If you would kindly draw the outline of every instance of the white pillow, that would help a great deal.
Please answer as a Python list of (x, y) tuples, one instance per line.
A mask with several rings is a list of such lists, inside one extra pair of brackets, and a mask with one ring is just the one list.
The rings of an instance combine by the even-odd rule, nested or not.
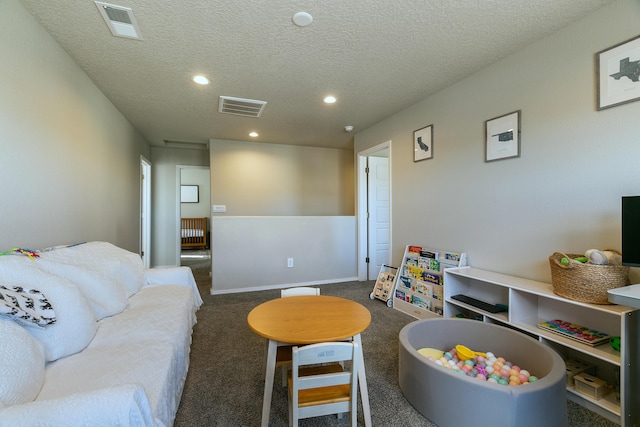
[(0, 367), (0, 407), (30, 402), (34, 400), (42, 387), (45, 376), (45, 364), (44, 353), (42, 345), (22, 327), (11, 319), (0, 317)]
[[(127, 290), (117, 278), (119, 274), (118, 263), (114, 261), (101, 261), (99, 268), (94, 268), (88, 265), (75, 265), (61, 261), (51, 261), (43, 254), (40, 259), (34, 261), (34, 268), (40, 269), (48, 274), (62, 277), (73, 283), (80, 291), (93, 311), (97, 320), (122, 312), (127, 307)], [(49, 294), (43, 291), (47, 296)]]
[(85, 348), (95, 335), (98, 326), (95, 315), (79, 290), (74, 284), (62, 277), (47, 273), (37, 267), (39, 260), (33, 261), (26, 257), (16, 256), (0, 256), (0, 277), (11, 283), (40, 289), (55, 309), (57, 322), (42, 329), (28, 328), (28, 332), (43, 344), (45, 352), (45, 361), (51, 361), (78, 352)]
[[(142, 260), (138, 254), (125, 250), (107, 242), (94, 241), (70, 246), (51, 248), (43, 250), (40, 254), (45, 259), (97, 270), (105, 267), (109, 278), (116, 281), (127, 289), (127, 297), (131, 296), (139, 291), (143, 285), (144, 281), (144, 267)], [(117, 264), (116, 274), (114, 275), (109, 264)]]

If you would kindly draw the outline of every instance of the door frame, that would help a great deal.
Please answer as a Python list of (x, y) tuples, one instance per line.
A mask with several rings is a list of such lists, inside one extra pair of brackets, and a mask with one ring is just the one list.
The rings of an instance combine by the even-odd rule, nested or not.
[[(210, 171), (210, 166), (182, 165), (176, 165), (176, 211), (175, 234), (176, 256), (176, 266), (181, 266), (181, 180), (181, 171), (184, 169), (205, 169)], [(207, 216), (211, 219), (211, 212), (209, 211)]]
[(368, 157), (376, 153), (384, 150), (388, 150), (389, 167), (388, 166), (389, 180), (389, 253), (387, 263), (391, 263), (392, 232), (392, 141), (389, 140), (375, 146), (357, 153), (357, 260), (357, 275), (359, 281), (363, 281), (368, 280), (368, 267), (366, 261), (368, 254), (369, 239), (368, 234), (368, 189), (366, 171)]
[(150, 268), (151, 252), (151, 241), (150, 237), (151, 229), (151, 162), (142, 155), (140, 157), (140, 229), (139, 244), (140, 254), (145, 268)]

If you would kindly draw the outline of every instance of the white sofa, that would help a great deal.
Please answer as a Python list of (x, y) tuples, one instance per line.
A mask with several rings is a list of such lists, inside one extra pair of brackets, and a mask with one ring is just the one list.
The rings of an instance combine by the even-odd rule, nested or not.
[(145, 270), (138, 255), (104, 242), (90, 242), (77, 245), (54, 248), (37, 252), (38, 257), (15, 255), (0, 256), (0, 293), (15, 303), (22, 302), (7, 295), (20, 291), (27, 295), (33, 289), (40, 291), (55, 313), (55, 323), (44, 326), (35, 323), (51, 323), (50, 310), (28, 313), (7, 313), (8, 303), (0, 307), (4, 312), (0, 317), (0, 426), (171, 426), (175, 418), (188, 368), (192, 328), (196, 320), (195, 313), (202, 303), (191, 269), (185, 267)]

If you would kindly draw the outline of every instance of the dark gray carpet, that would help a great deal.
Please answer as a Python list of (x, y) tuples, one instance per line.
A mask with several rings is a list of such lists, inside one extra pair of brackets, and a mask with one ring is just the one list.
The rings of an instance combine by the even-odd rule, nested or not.
[[(259, 426), (261, 418), (266, 340), (251, 332), (245, 319), (252, 308), (263, 302), (279, 297), (279, 290), (210, 296), (209, 263), (201, 261), (187, 261), (194, 272), (204, 303), (197, 314), (198, 322), (194, 327), (189, 370), (175, 423), (175, 427), (214, 426)], [(350, 282), (320, 286), (321, 294), (338, 296), (356, 301), (368, 308), (373, 316), (371, 324), (362, 337), (373, 425), (378, 426), (398, 426), (431, 427), (435, 426), (415, 410), (403, 397), (397, 382), (398, 332), (406, 325), (416, 319), (386, 306), (384, 302), (368, 298), (375, 282)], [(283, 427), (288, 426), (287, 393), (280, 383), (280, 371), (277, 369), (271, 409), (270, 426)], [(570, 426), (616, 426), (614, 424), (581, 407), (569, 402)], [(338, 420), (335, 415), (301, 420), (300, 426), (348, 426), (348, 417)], [(359, 404), (358, 415), (359, 425), (363, 425), (362, 410)]]

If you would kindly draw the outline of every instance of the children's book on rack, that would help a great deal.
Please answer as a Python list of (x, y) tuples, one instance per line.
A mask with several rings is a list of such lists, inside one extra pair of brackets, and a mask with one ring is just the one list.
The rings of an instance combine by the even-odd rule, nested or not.
[(442, 316), (443, 312), (444, 286), (444, 269), (453, 267), (466, 266), (466, 253), (437, 250), (422, 246), (408, 245), (405, 250), (402, 263), (397, 274), (393, 302), (393, 307), (419, 319)]

